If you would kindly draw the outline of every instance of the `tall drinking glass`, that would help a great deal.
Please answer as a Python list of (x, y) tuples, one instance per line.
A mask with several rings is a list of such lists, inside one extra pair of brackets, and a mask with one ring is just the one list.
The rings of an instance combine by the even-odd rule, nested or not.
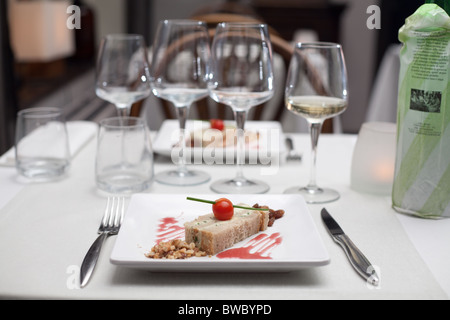
[(174, 105), (179, 121), (180, 130), (178, 143), (174, 148), (172, 154), (172, 160), (177, 163), (177, 168), (157, 174), (155, 178), (158, 182), (171, 185), (183, 186), (200, 184), (210, 180), (209, 174), (201, 171), (187, 169), (185, 155), (186, 141), (185, 136), (186, 122), (191, 104), (198, 100), (208, 96), (207, 82), (210, 71), (210, 55), (209, 38), (206, 23), (190, 20), (164, 20), (159, 23), (153, 46), (151, 69), (151, 87), (154, 95), (170, 102)]
[(244, 129), (248, 111), (253, 107), (268, 101), (273, 95), (272, 48), (268, 31), (267, 25), (263, 24), (235, 23), (220, 23), (217, 27), (212, 46), (212, 71), (209, 85), (210, 95), (215, 101), (230, 106), (233, 110), (237, 126), (237, 154), (236, 158), (237, 172), (235, 178), (220, 180), (211, 185), (211, 189), (218, 193), (263, 193), (268, 191), (269, 187), (266, 183), (256, 180), (249, 180), (243, 176), (243, 166), (245, 159), (245, 144)]
[(147, 57), (147, 51), (144, 39), (141, 35), (125, 34), (116, 34), (112, 35), (107, 35), (102, 41), (98, 57), (96, 73), (96, 93), (98, 97), (115, 105), (119, 116), (129, 116), (132, 104), (149, 96), (151, 92), (149, 74), (149, 69)]
[(316, 161), (318, 140), (324, 120), (337, 116), (346, 110), (348, 104), (347, 73), (341, 45), (332, 43), (298, 43), (291, 61), (287, 78), (285, 97), (287, 109), (294, 114), (305, 118), (308, 122), (311, 136), (312, 150), (310, 180), (306, 187), (293, 187), (285, 191), (285, 193), (302, 194), (307, 203), (325, 203), (337, 200), (340, 196), (336, 190), (319, 187), (316, 182)]

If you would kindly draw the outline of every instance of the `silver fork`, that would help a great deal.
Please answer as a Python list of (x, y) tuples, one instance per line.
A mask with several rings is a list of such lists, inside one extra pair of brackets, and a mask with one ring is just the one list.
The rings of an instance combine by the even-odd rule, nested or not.
[(82, 263), (80, 271), (80, 288), (84, 287), (88, 282), (96, 265), (102, 246), (107, 237), (111, 235), (117, 235), (119, 231), (123, 219), (125, 208), (125, 198), (120, 196), (118, 197), (108, 197), (104, 215), (98, 230), (99, 235), (88, 251)]
[(295, 151), (294, 149), (293, 142), (292, 138), (288, 137), (285, 139), (288, 149), (288, 153), (286, 159), (286, 160), (291, 161), (289, 160), (294, 160), (298, 161), (302, 160), (302, 155)]

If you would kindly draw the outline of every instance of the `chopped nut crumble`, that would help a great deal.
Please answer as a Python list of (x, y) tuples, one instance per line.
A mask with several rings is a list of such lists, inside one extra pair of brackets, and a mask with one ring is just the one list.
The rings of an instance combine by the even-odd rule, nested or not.
[(184, 259), (192, 257), (196, 257), (207, 256), (206, 252), (202, 251), (195, 247), (195, 244), (193, 243), (188, 244), (186, 241), (178, 239), (170, 240), (171, 241), (162, 242), (154, 246), (151, 251), (145, 254), (146, 257), (154, 259)]

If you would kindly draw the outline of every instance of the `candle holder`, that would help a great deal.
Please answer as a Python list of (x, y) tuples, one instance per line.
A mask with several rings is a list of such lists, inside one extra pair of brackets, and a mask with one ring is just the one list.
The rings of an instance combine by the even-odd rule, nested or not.
[(391, 195), (394, 176), (396, 141), (396, 124), (384, 122), (369, 122), (362, 125), (354, 151), (353, 155), (351, 173), (351, 186), (354, 190), (362, 192), (380, 195)]

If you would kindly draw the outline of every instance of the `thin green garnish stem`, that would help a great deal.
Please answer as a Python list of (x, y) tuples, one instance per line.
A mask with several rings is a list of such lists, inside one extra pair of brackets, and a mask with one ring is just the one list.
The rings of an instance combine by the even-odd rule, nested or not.
[(265, 208), (258, 208), (248, 207), (233, 205), (234, 208), (236, 208), (250, 210), (265, 211), (269, 211), (269, 209)]
[(213, 201), (207, 200), (195, 198), (189, 197), (187, 197), (187, 200), (195, 201), (200, 202), (212, 204), (214, 204), (217, 202)]
[[(243, 206), (233, 205), (234, 208), (236, 208), (250, 210), (265, 211), (269, 211), (269, 209), (263, 208), (243, 207), (245, 206)], [(191, 197), (187, 197), (187, 201), (188, 200), (200, 202), (211, 204), (215, 204), (217, 202), (208, 200), (195, 198)]]

